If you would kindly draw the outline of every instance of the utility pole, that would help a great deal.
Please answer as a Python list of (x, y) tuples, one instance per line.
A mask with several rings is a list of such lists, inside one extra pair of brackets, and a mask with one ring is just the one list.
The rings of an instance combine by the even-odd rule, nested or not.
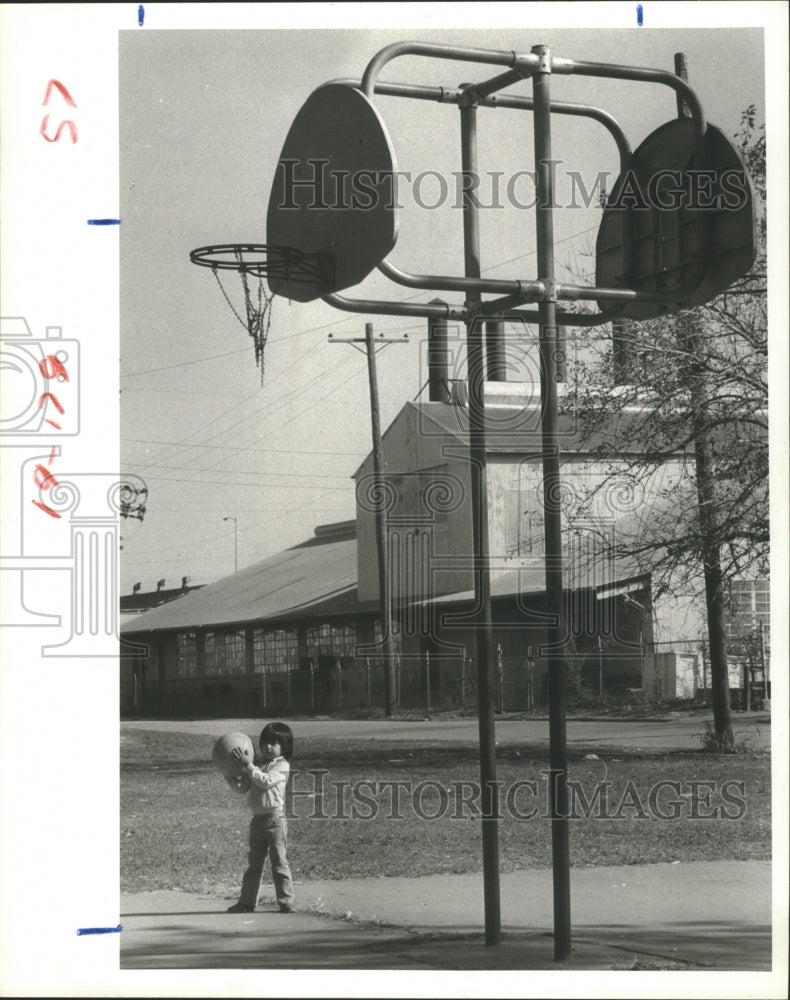
[[(385, 666), (385, 713), (388, 717), (393, 715), (398, 702), (395, 669), (395, 645), (393, 632), (392, 593), (389, 567), (385, 496), (383, 473), (384, 467), (376, 363), (376, 351), (394, 343), (408, 343), (407, 335), (399, 339), (380, 337), (374, 339), (372, 323), (365, 323), (365, 338), (336, 339), (330, 333), (329, 340), (333, 343), (348, 343), (367, 354), (370, 395), (374, 474), (374, 487), (372, 493), (374, 498), (378, 565), (379, 596), (381, 608)], [(364, 343), (364, 348), (356, 346)]]

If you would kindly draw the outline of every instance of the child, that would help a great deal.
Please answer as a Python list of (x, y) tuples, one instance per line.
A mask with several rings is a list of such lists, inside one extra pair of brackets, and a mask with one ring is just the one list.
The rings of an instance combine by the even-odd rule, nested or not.
[(293, 736), (290, 728), (282, 723), (270, 723), (261, 732), (259, 744), (264, 763), (260, 768), (246, 761), (241, 750), (236, 748), (232, 753), (244, 768), (238, 778), (225, 778), (235, 791), (247, 794), (247, 803), (253, 815), (250, 824), (248, 866), (244, 874), (238, 902), (227, 909), (231, 913), (252, 913), (257, 903), (265, 860), (269, 856), (277, 900), (280, 912), (293, 912), (293, 894), (291, 874), (286, 854), (287, 840), (287, 822), (284, 815), (284, 795), (290, 769), (289, 760), (293, 751)]

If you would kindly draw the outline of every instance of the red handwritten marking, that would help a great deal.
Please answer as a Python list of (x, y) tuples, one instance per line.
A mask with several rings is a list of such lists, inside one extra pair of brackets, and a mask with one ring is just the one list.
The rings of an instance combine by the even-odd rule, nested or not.
[[(48, 355), (39, 362), (39, 368), (43, 377), (49, 380), (56, 378), (61, 381), (69, 381), (69, 376), (65, 367), (56, 355)], [(36, 464), (32, 478), (42, 492), (59, 485), (58, 481), (50, 471), (43, 464)], [(47, 392), (40, 396), (38, 403), (38, 408), (45, 408), (50, 400), (61, 415), (66, 411), (54, 394)], [(61, 515), (37, 500), (32, 500), (34, 504), (53, 518), (59, 519)], [(53, 446), (50, 453), (49, 464), (51, 465), (56, 455), (57, 447)], [(45, 418), (47, 423), (60, 430), (60, 425), (52, 420)]]
[(38, 403), (38, 407), (41, 408), (45, 405), (43, 400), (50, 399), (60, 414), (63, 414), (65, 411), (57, 398), (54, 394), (47, 392), (40, 397)]
[[(69, 381), (69, 376), (65, 367), (55, 355), (48, 355), (39, 362), (39, 367), (42, 374), (46, 379), (51, 379), (62, 376), (65, 381)], [(51, 366), (52, 370), (50, 373), (47, 366)]]
[(48, 113), (42, 121), (40, 127), (40, 135), (48, 142), (53, 143), (59, 141), (63, 131), (64, 127), (68, 126), (71, 136), (72, 143), (75, 144), (78, 140), (77, 125), (71, 120), (66, 120), (61, 122), (54, 137), (50, 137), (46, 132), (47, 124), (50, 117)]
[(61, 82), (55, 79), (50, 79), (47, 85), (44, 101), (42, 102), (42, 106), (46, 106), (49, 101), (53, 87), (57, 88), (61, 95), (68, 104), (73, 107), (77, 107), (68, 90)]
[(46, 467), (40, 464), (36, 464), (33, 477), (36, 484), (43, 492), (51, 487), (59, 485), (58, 481)]
[(61, 515), (50, 508), (47, 505), (43, 504), (36, 500), (31, 501), (38, 507), (55, 519), (60, 519)]
[(46, 422), (54, 427), (59, 430), (63, 429), (60, 425), (53, 421), (47, 418), (45, 418), (45, 422)]

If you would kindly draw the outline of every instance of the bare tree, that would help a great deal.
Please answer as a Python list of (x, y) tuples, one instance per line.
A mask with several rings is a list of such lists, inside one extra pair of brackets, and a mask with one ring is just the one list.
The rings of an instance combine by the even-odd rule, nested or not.
[(580, 513), (591, 512), (602, 489), (618, 484), (642, 491), (647, 499), (640, 516), (619, 520), (613, 554), (638, 559), (653, 575), (654, 595), (695, 586), (706, 601), (716, 747), (725, 751), (733, 748), (724, 621), (724, 599), (729, 580), (744, 575), (767, 575), (769, 533), (765, 170), (765, 126), (757, 126), (754, 106), (744, 110), (736, 143), (752, 178), (757, 209), (756, 258), (751, 270), (710, 303), (669, 318), (640, 323), (614, 323), (593, 338), (586, 332), (567, 405), (573, 408), (587, 449), (609, 467), (579, 500)]

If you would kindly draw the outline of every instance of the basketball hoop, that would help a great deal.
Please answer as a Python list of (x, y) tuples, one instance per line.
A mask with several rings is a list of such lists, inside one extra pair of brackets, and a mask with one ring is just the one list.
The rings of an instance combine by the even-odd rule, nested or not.
[[(288, 281), (315, 281), (320, 270), (304, 253), (290, 247), (261, 244), (226, 244), (201, 247), (189, 252), (191, 263), (210, 268), (228, 305), (254, 342), (256, 365), (260, 368), (262, 385), (264, 377), (264, 351), (271, 323), (271, 310), (274, 294), (266, 288), (266, 279), (273, 276)], [(219, 271), (236, 271), (240, 274), (244, 293), (245, 315), (240, 315), (222, 283)]]

